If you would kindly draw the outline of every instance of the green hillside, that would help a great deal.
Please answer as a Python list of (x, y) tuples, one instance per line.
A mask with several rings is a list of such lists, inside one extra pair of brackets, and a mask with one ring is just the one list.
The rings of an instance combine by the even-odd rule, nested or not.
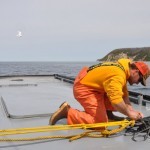
[(138, 60), (145, 61), (150, 61), (150, 47), (145, 47), (141, 48), (126, 48), (116, 49), (107, 54), (106, 56), (100, 59), (97, 60), (100, 61), (114, 61), (120, 58), (130, 58), (134, 60), (135, 61), (140, 61)]

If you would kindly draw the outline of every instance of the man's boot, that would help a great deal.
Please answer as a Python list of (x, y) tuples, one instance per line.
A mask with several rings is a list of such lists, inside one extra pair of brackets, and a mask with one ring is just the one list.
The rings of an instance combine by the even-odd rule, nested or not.
[(65, 102), (61, 104), (58, 110), (54, 113), (52, 115), (49, 121), (50, 126), (51, 125), (55, 125), (58, 120), (65, 118), (67, 118), (68, 112), (70, 108), (70, 105), (66, 102)]

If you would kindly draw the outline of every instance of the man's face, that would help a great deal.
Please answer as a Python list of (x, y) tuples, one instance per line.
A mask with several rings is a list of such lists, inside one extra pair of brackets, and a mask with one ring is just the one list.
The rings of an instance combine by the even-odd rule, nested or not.
[(139, 84), (142, 80), (142, 76), (138, 69), (135, 69), (130, 71), (130, 76), (128, 80), (129, 84), (131, 85), (135, 84)]

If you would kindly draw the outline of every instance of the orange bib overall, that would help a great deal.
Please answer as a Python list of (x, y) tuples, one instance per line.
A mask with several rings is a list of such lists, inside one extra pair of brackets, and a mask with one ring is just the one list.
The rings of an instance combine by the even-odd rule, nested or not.
[(67, 120), (68, 124), (79, 124), (83, 123), (88, 124), (104, 122), (107, 122), (108, 120), (106, 110), (111, 110), (113, 111), (114, 109), (111, 104), (106, 95), (106, 93), (102, 92), (99, 91), (91, 87), (81, 84), (80, 81), (84, 78), (87, 73), (88, 68), (86, 67), (84, 67), (80, 72), (76, 78), (74, 84), (73, 90), (74, 94), (74, 96), (78, 102), (82, 105), (85, 111), (80, 111), (76, 109), (70, 108), (68, 114)]

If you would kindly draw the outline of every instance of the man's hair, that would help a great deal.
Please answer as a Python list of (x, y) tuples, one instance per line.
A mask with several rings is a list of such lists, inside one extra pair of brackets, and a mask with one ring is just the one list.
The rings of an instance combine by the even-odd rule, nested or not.
[(129, 66), (130, 68), (134, 70), (134, 69), (138, 69), (134, 63), (132, 63), (130, 64), (129, 62)]

